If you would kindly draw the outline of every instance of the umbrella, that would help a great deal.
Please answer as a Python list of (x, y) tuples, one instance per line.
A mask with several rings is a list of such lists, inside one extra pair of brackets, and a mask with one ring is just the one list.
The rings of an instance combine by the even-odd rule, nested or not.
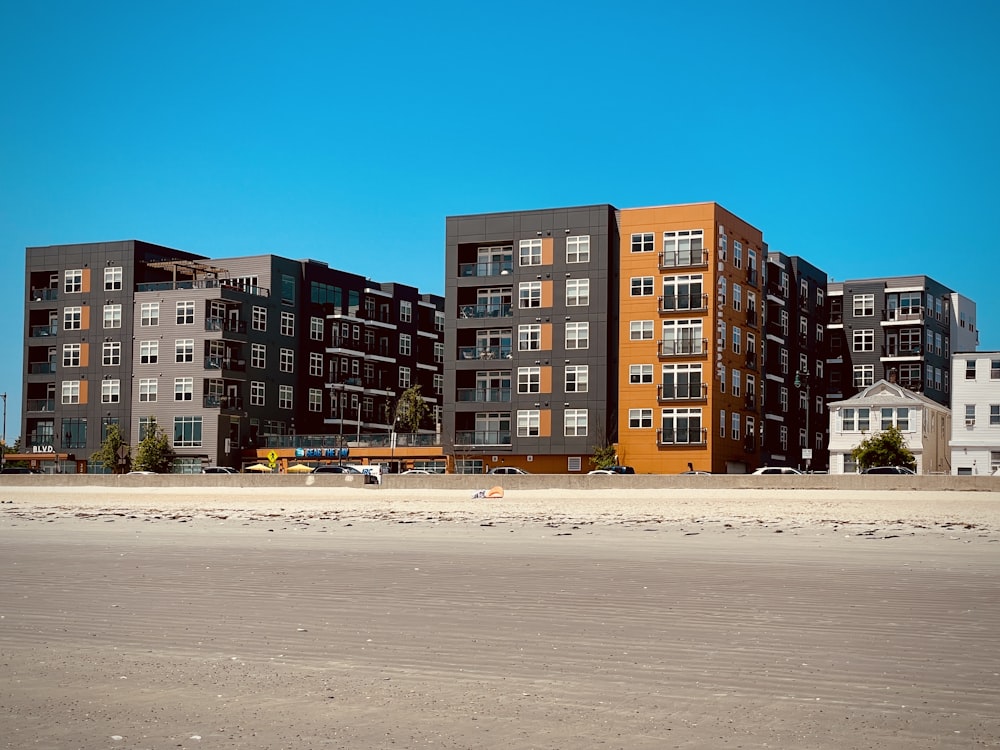
[(246, 471), (263, 472), (271, 472), (272, 470), (270, 466), (262, 463), (259, 463), (245, 467)]
[(291, 473), (309, 473), (312, 471), (312, 467), (302, 464), (289, 465), (286, 472)]

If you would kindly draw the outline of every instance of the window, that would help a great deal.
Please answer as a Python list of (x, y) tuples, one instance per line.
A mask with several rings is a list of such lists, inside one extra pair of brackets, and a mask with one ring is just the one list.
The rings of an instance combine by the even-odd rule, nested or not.
[(740, 354), (742, 350), (742, 333), (741, 328), (733, 325), (732, 332), (732, 349), (735, 354)]
[(82, 269), (73, 269), (64, 271), (64, 293), (82, 293), (82, 285), (83, 273)]
[(519, 266), (530, 266), (541, 265), (542, 261), (542, 239), (532, 239), (530, 240), (521, 240), (519, 243)]
[(732, 306), (735, 311), (742, 311), (742, 287), (738, 284), (734, 283), (732, 287)]
[(156, 378), (143, 378), (139, 380), (139, 402), (157, 402), (158, 382)]
[(159, 322), (159, 302), (151, 302), (149, 303), (141, 303), (140, 310), (140, 326), (158, 326)]
[(741, 370), (733, 369), (731, 373), (731, 392), (733, 396), (738, 397), (741, 395), (741, 385), (742, 381)]
[(990, 361), (990, 379), (996, 380), (1000, 378), (1000, 359), (994, 359)]
[(701, 408), (666, 408), (661, 411), (661, 427), (660, 440), (661, 444), (700, 444), (704, 442), (701, 423)]
[(158, 341), (140, 341), (140, 364), (156, 364), (158, 361)]
[(176, 303), (176, 323), (179, 325), (189, 325), (194, 323), (195, 309), (195, 301), (180, 301)]
[(629, 382), (633, 384), (653, 383), (653, 364), (635, 364), (630, 366), (629, 371)]
[(61, 404), (80, 404), (80, 381), (62, 381), (62, 391)]
[(567, 409), (564, 414), (564, 436), (570, 437), (573, 436), (580, 437), (588, 435), (588, 409)]
[(250, 381), (249, 401), (251, 406), (265, 406), (265, 383), (260, 381)]
[(435, 311), (434, 316), (434, 327), (435, 331), (439, 332), (443, 332), (445, 328), (445, 316), (443, 312), (439, 311)]
[(541, 328), (540, 324), (523, 324), (518, 326), (518, 345), (519, 351), (540, 350), (541, 346)]
[(976, 380), (976, 360), (966, 360), (965, 365), (965, 376), (967, 380)]
[(291, 312), (281, 311), (280, 326), (280, 333), (284, 336), (294, 336), (295, 322), (295, 314)]
[(652, 428), (652, 409), (642, 408), (629, 410), (629, 429), (635, 429)]
[(976, 419), (976, 408), (974, 404), (965, 404), (965, 422), (966, 426), (974, 426)]
[(251, 359), (250, 363), (252, 368), (259, 369), (266, 369), (266, 345), (257, 343), (253, 343), (251, 346)]
[(779, 402), (781, 410), (784, 414), (788, 412), (789, 400), (789, 390), (786, 386), (781, 386), (779, 393)]
[(284, 348), (280, 348), (279, 353), (279, 371), (284, 372), (294, 372), (294, 352), (292, 349)]
[(853, 352), (865, 352), (874, 351), (874, 329), (857, 329), (853, 331)]
[[(267, 327), (267, 308), (259, 306), (253, 306), (251, 316), (251, 329), (258, 331), (266, 331)], [(314, 318), (320, 322), (320, 332), (319, 340), (322, 340), (322, 320)]]
[(720, 306), (725, 307), (727, 300), (727, 279), (724, 277), (720, 277), (718, 284), (719, 288), (718, 297), (718, 302)]
[(643, 320), (639, 321), (630, 321), (630, 340), (652, 340), (653, 336), (653, 320)]
[(817, 342), (824, 342), (825, 330), (823, 324), (817, 324), (815, 328), (815, 338)]
[(400, 322), (408, 323), (412, 321), (413, 313), (412, 302), (404, 300), (400, 300), (399, 315)]
[(816, 288), (816, 305), (820, 307), (824, 306), (824, 291), (820, 288)]
[(516, 417), (516, 428), (518, 437), (535, 437), (540, 435), (540, 410), (518, 410)]
[(719, 415), (719, 438), (726, 438), (726, 410), (720, 410)]
[[(703, 297), (703, 278), (702, 274), (664, 277), (662, 284), (663, 297), (661, 309), (668, 311), (679, 310), (700, 310), (706, 308), (706, 301)], [(724, 287), (725, 279), (720, 279), (723, 283), (722, 290), (723, 299), (725, 294)]]
[(202, 444), (202, 417), (198, 416), (181, 416), (179, 417), (174, 417), (174, 438), (173, 445), (176, 447), (200, 447)]
[(412, 339), (411, 335), (401, 333), (399, 337), (399, 354), (402, 356), (411, 356), (412, 352)]
[(175, 363), (189, 363), (193, 362), (194, 346), (194, 339), (179, 339), (175, 341)]
[(411, 385), (411, 371), (409, 367), (400, 367), (398, 373), (398, 384), (400, 388), (405, 389), (409, 388)]
[(519, 367), (517, 370), (517, 393), (540, 393), (540, 367)]
[(288, 410), (293, 409), (294, 393), (293, 385), (279, 384), (278, 389), (278, 408)]
[(781, 425), (779, 428), (779, 441), (781, 448), (784, 452), (788, 447), (788, 427), (785, 425)]
[(587, 392), (589, 388), (589, 367), (586, 365), (565, 365), (565, 382), (564, 389), (566, 393), (580, 393)]
[(576, 349), (589, 349), (589, 322), (569, 322), (565, 324), (565, 347), (567, 350)]
[(566, 281), (566, 306), (585, 306), (589, 305), (589, 279), (570, 279)]
[(654, 233), (633, 233), (631, 236), (631, 252), (635, 253), (650, 252), (654, 252)]
[(122, 267), (106, 267), (104, 270), (104, 287), (105, 291), (116, 291), (123, 289), (123, 271)]
[(631, 296), (649, 296), (653, 295), (653, 277), (649, 276), (645, 277), (631, 277)]
[(737, 269), (742, 269), (742, 243), (739, 241), (733, 241), (733, 266)]
[(534, 281), (530, 282), (521, 282), (519, 285), (519, 308), (536, 308), (541, 306), (541, 281)]
[(310, 317), (310, 340), (322, 341), (324, 337), (324, 321), (322, 318)]
[(991, 427), (1000, 426), (1000, 404), (991, 404), (989, 408), (990, 408), (989, 424)]
[(663, 339), (661, 343), (661, 355), (688, 355), (703, 354), (705, 350), (705, 342), (702, 336), (702, 321), (698, 319), (686, 320), (664, 321), (662, 328)]
[(309, 388), (308, 393), (308, 412), (321, 413), (322, 411), (322, 389)]
[(82, 307), (66, 307), (64, 310), (63, 320), (65, 324), (63, 326), (64, 330), (80, 330), (82, 327)]
[(663, 254), (661, 267), (681, 267), (705, 263), (705, 258), (703, 250), (703, 229), (663, 232)]
[(312, 376), (317, 376), (322, 377), (323, 373), (323, 357), (322, 353), (315, 352), (311, 352), (309, 356), (309, 374)]
[[(566, 238), (566, 263), (578, 263), (589, 262), (590, 258), (590, 235), (583, 235), (581, 236), (572, 236)], [(650, 235), (650, 242), (652, 245), (652, 235)]]
[(874, 365), (853, 365), (853, 385), (857, 388), (863, 388), (872, 385), (874, 381)]
[(64, 344), (63, 348), (62, 367), (81, 367), (81, 344)]
[(687, 400), (704, 398), (707, 394), (702, 378), (702, 364), (668, 364), (662, 366), (662, 375), (661, 398), (675, 400)]
[(436, 363), (443, 363), (444, 359), (444, 346), (443, 342), (433, 342), (433, 361)]
[(193, 400), (193, 378), (189, 377), (182, 377), (174, 379), (174, 401), (189, 401)]
[(102, 399), (102, 403), (119, 403), (121, 399), (121, 391), (120, 380), (101, 380)]
[[(439, 396), (443, 394), (443, 390), (444, 376), (439, 373), (434, 373), (432, 379), (432, 385), (435, 395)], [(435, 420), (436, 424), (439, 420)]]
[(121, 363), (121, 342), (104, 342), (102, 349), (102, 365), (106, 367), (119, 366)]
[(779, 352), (779, 364), (781, 373), (787, 375), (789, 371), (789, 357), (787, 349), (781, 349)]

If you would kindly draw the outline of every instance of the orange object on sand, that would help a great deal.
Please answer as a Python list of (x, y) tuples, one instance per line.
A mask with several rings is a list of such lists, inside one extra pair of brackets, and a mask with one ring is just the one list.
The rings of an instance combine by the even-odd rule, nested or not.
[(504, 497), (504, 489), (500, 486), (494, 486), (487, 491), (485, 497), (490, 498), (500, 498)]

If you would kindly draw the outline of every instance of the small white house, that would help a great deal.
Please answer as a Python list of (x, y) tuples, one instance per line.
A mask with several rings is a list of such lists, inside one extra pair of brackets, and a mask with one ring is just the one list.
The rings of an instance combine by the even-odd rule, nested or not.
[(953, 424), (950, 444), (952, 472), (961, 475), (983, 475), (1000, 473), (1000, 352), (956, 352), (952, 358), (952, 386)]
[(857, 473), (857, 466), (851, 453), (863, 440), (893, 425), (901, 431), (907, 447), (915, 456), (917, 474), (950, 473), (948, 444), (951, 418), (948, 408), (920, 394), (893, 382), (880, 380), (848, 399), (829, 403), (829, 428), (830, 474)]

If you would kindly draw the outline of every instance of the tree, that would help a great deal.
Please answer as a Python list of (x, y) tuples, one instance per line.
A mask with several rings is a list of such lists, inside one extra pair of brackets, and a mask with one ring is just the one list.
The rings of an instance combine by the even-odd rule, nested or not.
[(134, 466), (135, 470), (152, 471), (158, 473), (170, 473), (174, 459), (174, 452), (165, 432), (156, 424), (155, 420), (151, 420), (144, 437), (138, 445)]
[(99, 463), (114, 474), (121, 474), (128, 470), (129, 463), (131, 459), (131, 451), (118, 424), (110, 424), (107, 429), (107, 434), (100, 448), (91, 457), (91, 461)]
[(902, 434), (896, 426), (891, 426), (881, 432), (875, 433), (864, 440), (852, 450), (852, 455), (860, 469), (864, 469), (876, 466), (904, 466), (912, 468), (916, 465), (913, 453), (907, 447)]
[[(612, 438), (612, 430), (608, 429), (607, 425), (597, 424), (595, 431), (595, 437), (597, 440), (597, 445), (589, 462), (597, 469), (606, 469), (617, 465), (618, 461), (617, 449)], [(615, 419), (613, 410), (608, 416), (609, 423)]]
[(397, 401), (395, 407), (395, 417), (394, 424), (398, 424), (401, 432), (417, 432), (430, 412), (428, 405), (420, 394), (421, 387), (418, 383), (405, 390)]

